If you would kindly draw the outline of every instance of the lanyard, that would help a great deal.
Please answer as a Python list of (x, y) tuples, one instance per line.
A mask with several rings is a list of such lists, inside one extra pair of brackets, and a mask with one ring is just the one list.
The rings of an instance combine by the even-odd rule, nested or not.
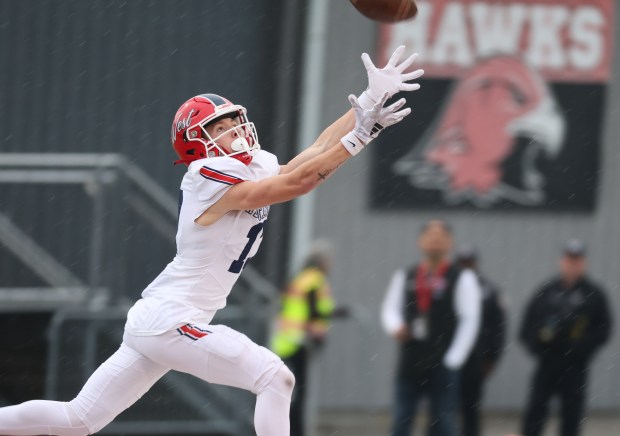
[(444, 277), (449, 265), (447, 261), (443, 261), (436, 269), (434, 273), (430, 272), (426, 264), (421, 264), (416, 271), (415, 285), (415, 289), (418, 311), (421, 313), (426, 313), (430, 309), (433, 291), (437, 285), (438, 280)]

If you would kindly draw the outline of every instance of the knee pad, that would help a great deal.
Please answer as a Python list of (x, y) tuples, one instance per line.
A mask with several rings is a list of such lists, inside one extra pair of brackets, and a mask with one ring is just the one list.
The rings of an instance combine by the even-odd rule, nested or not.
[(71, 403), (64, 403), (66, 413), (71, 425), (71, 436), (87, 436), (91, 434), (91, 432), (80, 418), (73, 408)]
[(269, 390), (276, 393), (281, 396), (286, 398), (290, 400), (292, 396), (293, 389), (295, 384), (295, 378), (293, 373), (284, 365), (282, 365), (278, 372), (275, 375), (269, 383), (265, 386), (265, 390)]

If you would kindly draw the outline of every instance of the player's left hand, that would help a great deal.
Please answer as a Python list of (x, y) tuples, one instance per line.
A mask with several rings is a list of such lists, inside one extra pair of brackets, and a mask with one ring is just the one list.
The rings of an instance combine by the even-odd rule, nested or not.
[(405, 98), (401, 99), (388, 106), (384, 106), (388, 98), (388, 94), (386, 91), (373, 106), (371, 109), (366, 109), (361, 106), (357, 98), (352, 94), (348, 96), (354, 112), (356, 120), (354, 129), (342, 138), (341, 142), (348, 151), (353, 155), (358, 154), (372, 139), (376, 138), (385, 127), (398, 123), (411, 112), (410, 108), (401, 109), (405, 103)]
[(401, 91), (414, 91), (420, 88), (419, 83), (406, 83), (421, 77), (424, 73), (423, 69), (418, 69), (412, 72), (404, 73), (417, 59), (418, 54), (414, 53), (399, 64), (400, 59), (405, 49), (405, 46), (399, 46), (392, 55), (386, 66), (379, 70), (374, 64), (367, 53), (362, 53), (362, 60), (367, 71), (368, 79), (368, 87), (359, 97), (360, 104), (366, 109), (370, 109), (379, 99), (384, 92), (388, 92), (388, 98)]
[(353, 132), (366, 144), (377, 137), (384, 128), (400, 122), (406, 116), (411, 112), (410, 108), (401, 109), (406, 102), (403, 98), (388, 106), (384, 106), (388, 98), (388, 94), (386, 91), (379, 99), (370, 110), (363, 108), (354, 94), (349, 95), (349, 100), (355, 112), (356, 118), (356, 125)]
[(381, 130), (402, 121), (405, 117), (411, 113), (411, 109), (408, 107), (404, 109), (400, 110), (406, 102), (406, 98), (402, 98), (397, 101), (386, 107), (382, 107), (382, 110), (378, 117), (377, 124), (381, 126), (380, 130), (374, 134), (373, 138), (377, 137)]

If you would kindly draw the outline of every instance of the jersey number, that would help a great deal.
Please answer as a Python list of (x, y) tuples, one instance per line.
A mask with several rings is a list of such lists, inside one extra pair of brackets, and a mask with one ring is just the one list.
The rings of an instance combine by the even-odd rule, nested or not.
[(242, 251), (238, 259), (232, 262), (230, 266), (228, 272), (239, 274), (243, 268), (251, 249), (257, 238), (263, 229), (264, 225), (264, 222), (261, 222), (251, 227), (247, 235), (248, 241)]

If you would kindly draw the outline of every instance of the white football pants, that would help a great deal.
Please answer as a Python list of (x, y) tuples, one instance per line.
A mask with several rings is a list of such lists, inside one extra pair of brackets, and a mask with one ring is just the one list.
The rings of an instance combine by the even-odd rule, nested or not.
[(265, 348), (257, 345), (246, 336), (226, 326), (225, 325), (190, 325), (155, 336), (134, 336), (126, 332), (120, 348), (94, 372), (75, 399), (69, 402), (43, 401), (30, 401), (19, 405), (0, 408), (0, 434), (13, 436), (32, 435), (81, 436), (96, 433), (147, 392), (154, 383), (170, 370), (185, 372), (208, 382), (241, 388), (257, 394), (254, 422), (257, 436), (289, 436), (289, 410), (294, 381), (293, 375), (277, 356)]

